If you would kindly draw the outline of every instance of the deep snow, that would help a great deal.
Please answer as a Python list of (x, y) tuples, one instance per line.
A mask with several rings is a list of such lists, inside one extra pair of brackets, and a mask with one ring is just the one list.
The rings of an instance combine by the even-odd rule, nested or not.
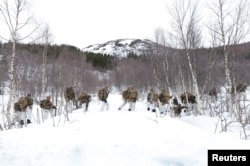
[[(109, 111), (100, 112), (101, 103), (94, 97), (90, 104), (88, 112), (85, 112), (81, 109), (76, 110), (69, 114), (69, 122), (63, 115), (55, 117), (55, 128), (51, 118), (39, 124), (36, 123), (36, 115), (34, 115), (33, 123), (23, 128), (17, 128), (0, 132), (0, 165), (7, 166), (18, 166), (22, 165), (31, 166), (53, 166), (57, 165), (64, 166), (128, 166), (203, 166), (207, 165), (207, 153), (208, 149), (250, 149), (250, 142), (240, 139), (239, 132), (218, 133), (214, 133), (217, 119), (206, 116), (185, 116), (184, 114), (179, 118), (173, 118), (169, 116), (162, 118), (156, 118), (155, 114), (146, 110), (146, 105), (145, 101), (141, 101), (137, 102), (135, 111), (131, 112), (127, 111), (127, 105), (120, 111), (117, 110), (122, 101), (120, 95), (110, 94), (108, 100), (110, 104)], [(34, 110), (37, 110), (35, 105)]]

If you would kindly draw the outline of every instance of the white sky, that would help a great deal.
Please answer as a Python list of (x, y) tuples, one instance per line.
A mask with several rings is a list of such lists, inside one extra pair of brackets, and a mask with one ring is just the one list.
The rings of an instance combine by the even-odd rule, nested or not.
[(154, 30), (159, 27), (166, 27), (168, 23), (166, 19), (167, 15), (167, 3), (162, 0), (34, 0), (33, 7), (36, 13), (36, 17), (48, 23), (51, 29), (53, 36), (53, 42), (59, 44), (63, 43), (78, 46), (76, 47), (82, 48), (92, 44), (100, 43), (115, 39), (126, 38), (142, 38), (153, 39)]

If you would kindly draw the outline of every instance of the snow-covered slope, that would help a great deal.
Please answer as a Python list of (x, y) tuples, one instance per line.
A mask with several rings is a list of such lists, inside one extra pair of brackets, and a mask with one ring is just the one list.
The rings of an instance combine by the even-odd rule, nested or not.
[(37, 124), (35, 119), (36, 117), (37, 104), (34, 109), (33, 123), (28, 125), (28, 127), (20, 128), (4, 131), (0, 131), (0, 156), (1, 166), (18, 166), (22, 165), (31, 166), (53, 166), (57, 165), (64, 166), (101, 166), (99, 165), (108, 166), (203, 166), (207, 165), (207, 153), (208, 149), (250, 149), (250, 141), (245, 141), (240, 139), (238, 134), (233, 132), (214, 134), (215, 125), (217, 120), (217, 117), (212, 118), (208, 116), (186, 116), (184, 115), (180, 118), (172, 118), (168, 115), (162, 118), (156, 118), (155, 113), (149, 112), (144, 101), (137, 101), (135, 111), (129, 112), (127, 104), (121, 111), (116, 110), (122, 102), (121, 96), (116, 94), (110, 94), (108, 101), (110, 104), (109, 111), (100, 112), (101, 104), (95, 96), (90, 104), (89, 111), (84, 113), (81, 109), (74, 111), (69, 114), (69, 121), (67, 121), (63, 115), (54, 118), (55, 127), (53, 127), (53, 119), (48, 119), (44, 122)]
[(138, 55), (141, 55), (145, 53), (145, 51), (152, 50), (157, 44), (149, 40), (145, 39), (118, 39), (116, 40), (112, 40), (105, 43), (99, 44), (90, 45), (90, 46), (83, 48), (83, 51), (86, 52), (98, 53), (112, 55), (112, 56), (127, 57), (128, 54), (131, 53)]

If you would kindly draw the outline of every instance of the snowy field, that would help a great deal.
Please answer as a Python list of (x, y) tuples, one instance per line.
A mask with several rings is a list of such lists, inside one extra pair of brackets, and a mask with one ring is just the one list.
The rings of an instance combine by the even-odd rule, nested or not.
[[(218, 119), (207, 116), (185, 116), (184, 114), (179, 118), (172, 118), (168, 116), (158, 119), (154, 113), (147, 111), (145, 101), (137, 102), (135, 112), (128, 112), (128, 105), (118, 112), (118, 108), (122, 102), (120, 95), (110, 94), (108, 100), (110, 104), (109, 111), (100, 112), (101, 104), (95, 97), (90, 104), (88, 113), (80, 109), (73, 111), (69, 116), (69, 121), (62, 115), (54, 118), (55, 128), (51, 118), (39, 124), (36, 123), (36, 115), (33, 116), (33, 123), (23, 128), (15, 128), (10, 130), (0, 131), (0, 166), (66, 166), (207, 166), (207, 153), (208, 149), (250, 149), (250, 141), (241, 140), (239, 132), (235, 131), (231, 131), (226, 133), (214, 133), (215, 129), (215, 125)], [(33, 108), (36, 110), (37, 106)]]

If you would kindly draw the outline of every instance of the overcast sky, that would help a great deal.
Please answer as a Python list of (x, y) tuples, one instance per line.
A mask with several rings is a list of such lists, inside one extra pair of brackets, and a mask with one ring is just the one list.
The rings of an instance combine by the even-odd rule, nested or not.
[(44, 21), (50, 26), (51, 32), (53, 35), (53, 42), (59, 44), (63, 43), (73, 45), (82, 48), (92, 44), (102, 43), (110, 40), (124, 38), (142, 38), (152, 39), (154, 35), (154, 32), (157, 27), (166, 27), (168, 23), (167, 19), (167, 4), (166, 0), (33, 0), (33, 8), (36, 13), (36, 17)]

